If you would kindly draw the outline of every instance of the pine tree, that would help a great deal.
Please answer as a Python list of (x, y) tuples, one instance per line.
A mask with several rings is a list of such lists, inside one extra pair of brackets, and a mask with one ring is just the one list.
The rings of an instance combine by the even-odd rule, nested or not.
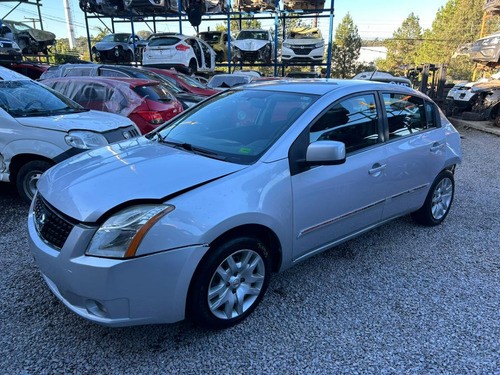
[(334, 42), (332, 46), (332, 55), (331, 68), (333, 77), (348, 78), (352, 77), (356, 71), (357, 61), (360, 53), (361, 45), (361, 38), (358, 33), (358, 29), (349, 13), (348, 13), (342, 20), (336, 30)]
[(400, 75), (410, 66), (414, 66), (418, 49), (422, 42), (422, 29), (419, 23), (419, 18), (412, 12), (403, 22), (401, 26), (393, 33), (392, 38), (386, 40), (384, 44), (387, 48), (387, 56), (385, 60), (377, 62), (377, 69), (384, 70)]

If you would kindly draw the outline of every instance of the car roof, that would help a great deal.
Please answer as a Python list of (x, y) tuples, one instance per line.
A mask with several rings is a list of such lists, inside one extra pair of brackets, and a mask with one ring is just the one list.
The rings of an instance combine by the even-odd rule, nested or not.
[(71, 76), (69, 77), (60, 77), (50, 78), (43, 81), (68, 81), (73, 82), (77, 81), (100, 82), (115, 86), (121, 82), (123, 84), (128, 84), (131, 88), (139, 86), (144, 86), (157, 85), (161, 84), (157, 81), (151, 80), (138, 78), (124, 77), (113, 77), (91, 76)]
[(395, 84), (376, 82), (373, 81), (332, 79), (321, 78), (313, 79), (285, 79), (276, 80), (269, 80), (261, 82), (255, 81), (245, 86), (247, 88), (269, 91), (298, 92), (306, 94), (319, 95), (324, 95), (330, 92), (342, 89), (350, 89), (358, 92), (372, 90), (388, 90), (421, 95), (417, 91), (405, 86)]

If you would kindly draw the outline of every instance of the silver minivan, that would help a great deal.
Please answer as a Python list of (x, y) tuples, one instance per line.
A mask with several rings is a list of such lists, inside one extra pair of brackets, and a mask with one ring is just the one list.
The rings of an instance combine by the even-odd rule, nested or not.
[(71, 100), (20, 74), (0, 66), (0, 181), (15, 183), (20, 196), (27, 201), (31, 201), (36, 189), (38, 179), (43, 172), (60, 161), (83, 151), (134, 137), (140, 134), (135, 124), (126, 117), (104, 112), (87, 110)]
[(322, 80), (298, 80), (294, 81), (270, 81), (227, 90), (188, 110), (148, 135), (87, 152), (71, 158), (46, 172), (39, 181), (39, 190), (31, 206), (28, 222), (31, 251), (49, 288), (72, 311), (92, 321), (110, 326), (176, 322), (188, 317), (202, 327), (225, 328), (240, 322), (252, 312), (263, 297), (273, 272), (278, 272), (399, 216), (411, 214), (418, 223), (431, 226), (440, 224), (449, 213), (454, 193), (454, 169), (461, 160), (460, 135), (430, 99), (417, 91), (397, 85), (362, 81)]

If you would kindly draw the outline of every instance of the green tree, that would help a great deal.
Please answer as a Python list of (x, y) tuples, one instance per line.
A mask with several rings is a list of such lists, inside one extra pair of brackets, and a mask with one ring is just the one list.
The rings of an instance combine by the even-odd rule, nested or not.
[[(475, 65), (467, 56), (461, 56), (457, 58), (452, 58), (457, 48), (478, 39), (480, 36), (483, 13), (484, 0), (449, 0), (444, 6), (440, 8), (430, 30), (426, 30), (423, 34), (423, 42), (419, 49), (415, 60), (417, 64), (448, 64), (448, 74), (455, 79), (470, 79)], [(495, 31), (498, 26), (498, 15), (490, 19), (486, 26), (485, 34)]]
[(387, 48), (387, 56), (385, 60), (379, 61), (377, 65), (378, 69), (392, 72), (396, 74), (400, 75), (411, 66), (415, 65), (418, 49), (422, 42), (422, 29), (419, 23), (419, 18), (412, 12), (403, 22), (401, 26), (393, 33), (392, 38), (386, 40), (384, 44)]
[(358, 29), (349, 13), (348, 13), (342, 20), (335, 32), (335, 39), (332, 48), (331, 70), (334, 77), (349, 78), (356, 72), (357, 60), (360, 54), (361, 42), (361, 38), (358, 33)]

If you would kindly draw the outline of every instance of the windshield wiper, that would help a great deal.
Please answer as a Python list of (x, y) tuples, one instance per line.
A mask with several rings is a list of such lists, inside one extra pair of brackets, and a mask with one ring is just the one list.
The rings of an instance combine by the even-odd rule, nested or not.
[(167, 140), (157, 133), (158, 141), (160, 143), (166, 144), (172, 147), (185, 150), (190, 152), (219, 160), (226, 160), (226, 157), (222, 156), (215, 152), (194, 146), (191, 144), (183, 142), (178, 142)]

